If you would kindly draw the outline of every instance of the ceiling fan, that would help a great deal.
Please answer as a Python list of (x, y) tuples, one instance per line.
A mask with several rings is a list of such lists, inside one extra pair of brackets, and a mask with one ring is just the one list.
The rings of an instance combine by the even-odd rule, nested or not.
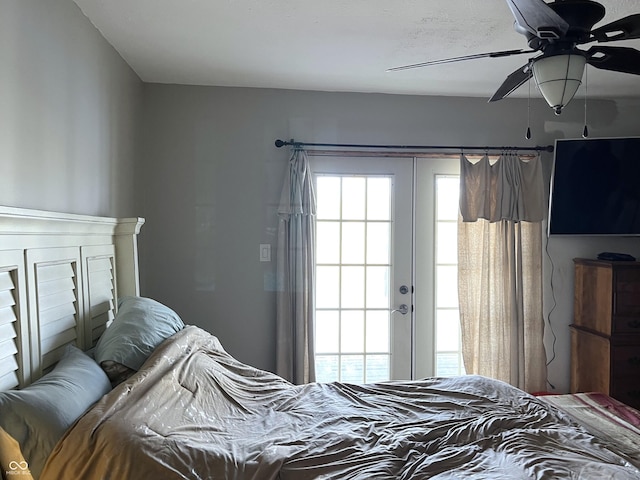
[(586, 64), (601, 69), (640, 75), (640, 51), (629, 47), (592, 45), (588, 50), (581, 50), (576, 46), (592, 43), (599, 43), (640, 38), (640, 14), (633, 14), (595, 29), (592, 27), (605, 16), (605, 7), (593, 0), (556, 0), (548, 4), (541, 0), (506, 0), (515, 18), (514, 29), (526, 37), (530, 49), (508, 50), (469, 55), (402, 66), (389, 69), (395, 71), (482, 58), (493, 58), (541, 52), (508, 76), (489, 101), (495, 101), (503, 99), (533, 77), (547, 103), (559, 114), (572, 98), (580, 85)]

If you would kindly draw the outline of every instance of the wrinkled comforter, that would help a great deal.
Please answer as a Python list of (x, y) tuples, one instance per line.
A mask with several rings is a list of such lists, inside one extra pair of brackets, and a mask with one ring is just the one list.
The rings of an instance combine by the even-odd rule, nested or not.
[(50, 456), (41, 479), (315, 479), (501, 479), (594, 478), (639, 479), (640, 471), (621, 454), (614, 452), (554, 408), (525, 393), (503, 383), (476, 376), (358, 385), (337, 383), (294, 386), (276, 375), (247, 366), (226, 353), (214, 335), (190, 325), (160, 345), (139, 372), (107, 394), (66, 433)]

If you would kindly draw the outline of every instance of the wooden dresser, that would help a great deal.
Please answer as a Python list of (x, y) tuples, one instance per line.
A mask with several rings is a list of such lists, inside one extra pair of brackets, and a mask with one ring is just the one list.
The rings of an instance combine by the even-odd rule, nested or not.
[(640, 409), (640, 262), (616, 262), (582, 259), (574, 259), (575, 269), (574, 310), (574, 322), (571, 326), (571, 393), (597, 391), (605, 393), (631, 406)]

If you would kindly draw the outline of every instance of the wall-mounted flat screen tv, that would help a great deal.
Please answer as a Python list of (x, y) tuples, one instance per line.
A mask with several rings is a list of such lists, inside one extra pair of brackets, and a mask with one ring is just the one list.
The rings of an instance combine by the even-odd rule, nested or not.
[(556, 140), (555, 147), (550, 200), (549, 235), (609, 235), (632, 236), (640, 235), (640, 137), (625, 138), (567, 139)]

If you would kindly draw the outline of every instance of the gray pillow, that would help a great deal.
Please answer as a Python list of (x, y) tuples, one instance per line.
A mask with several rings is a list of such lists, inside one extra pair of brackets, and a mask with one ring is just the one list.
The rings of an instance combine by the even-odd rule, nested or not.
[(19, 443), (23, 455), (34, 478), (38, 478), (48, 456), (64, 433), (74, 424), (77, 419), (105, 394), (111, 390), (109, 379), (96, 362), (76, 347), (69, 345), (65, 354), (52, 371), (22, 390), (0, 392), (0, 426)]
[(152, 299), (143, 297), (125, 297), (119, 300), (117, 313), (112, 323), (101, 336), (95, 348), (95, 360), (101, 364), (108, 361), (115, 362), (137, 371), (157, 346), (170, 336), (184, 328), (184, 324), (178, 314), (168, 307)]

